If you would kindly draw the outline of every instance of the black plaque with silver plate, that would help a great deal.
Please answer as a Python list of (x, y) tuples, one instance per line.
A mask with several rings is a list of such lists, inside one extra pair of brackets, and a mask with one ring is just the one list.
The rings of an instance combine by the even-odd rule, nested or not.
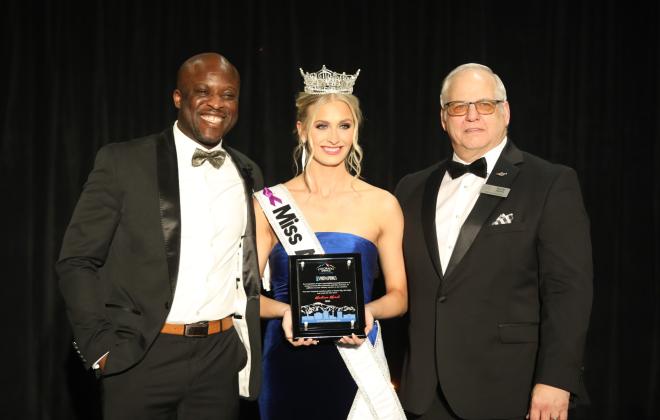
[(306, 255), (289, 256), (289, 281), (293, 334), (295, 338), (334, 339), (355, 334), (359, 337), (365, 337), (364, 297), (362, 281), (361, 258), (360, 253), (344, 253), (340, 254)]

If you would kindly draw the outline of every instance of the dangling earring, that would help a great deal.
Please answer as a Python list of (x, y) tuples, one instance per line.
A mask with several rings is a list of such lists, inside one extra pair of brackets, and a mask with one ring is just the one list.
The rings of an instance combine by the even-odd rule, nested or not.
[(301, 155), (302, 163), (301, 161), (302, 172), (304, 172), (307, 161), (306, 142), (307, 141), (303, 142), (303, 146)]

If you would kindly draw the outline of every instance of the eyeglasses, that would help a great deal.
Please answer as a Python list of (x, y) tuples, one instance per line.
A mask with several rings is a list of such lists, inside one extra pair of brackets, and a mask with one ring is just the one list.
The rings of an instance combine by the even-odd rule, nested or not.
[(450, 116), (463, 116), (467, 114), (469, 110), (469, 105), (474, 104), (477, 112), (481, 115), (488, 115), (494, 113), (496, 106), (500, 103), (504, 102), (504, 100), (480, 100), (473, 102), (455, 101), (449, 102), (445, 104), (444, 108)]

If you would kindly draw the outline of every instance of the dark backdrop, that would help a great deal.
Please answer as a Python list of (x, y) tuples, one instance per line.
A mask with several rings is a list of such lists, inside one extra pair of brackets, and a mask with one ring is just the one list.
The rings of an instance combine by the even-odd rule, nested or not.
[[(36, 2), (12, 0), (3, 4), (1, 21), (3, 72), (0, 108), (3, 238), (2, 294), (2, 385), (0, 414), (5, 418), (44, 419), (96, 419), (97, 389), (69, 347), (71, 336), (53, 270), (63, 232), (99, 146), (158, 131), (171, 125), (176, 115), (170, 97), (179, 63), (195, 53), (212, 50), (225, 54), (242, 74), (241, 118), (226, 140), (258, 161), (270, 183), (290, 177), (294, 119), (294, 94), (303, 86), (297, 68), (316, 72), (324, 63), (333, 69), (350, 72), (362, 68), (355, 92), (361, 99), (367, 119), (361, 136), (365, 151), (364, 176), (371, 183), (392, 190), (402, 176), (437, 161), (450, 150), (438, 119), (438, 95), (442, 77), (456, 65), (474, 61), (490, 65), (506, 83), (512, 114), (510, 137), (523, 149), (577, 169), (592, 222), (595, 271), (595, 300), (586, 353), (586, 379), (593, 403), (573, 416), (582, 419), (650, 419), (660, 417), (659, 364), (660, 353), (659, 210), (660, 54), (658, 6), (606, 0), (597, 2), (415, 1), (286, 1)], [(386, 342), (395, 379), (400, 368), (403, 339), (400, 321), (386, 326)], [(246, 404), (245, 419), (255, 416), (254, 405)]]

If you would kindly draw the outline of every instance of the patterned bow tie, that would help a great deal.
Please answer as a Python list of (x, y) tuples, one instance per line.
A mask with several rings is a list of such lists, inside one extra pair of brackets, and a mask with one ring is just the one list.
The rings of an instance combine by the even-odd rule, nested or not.
[(448, 162), (447, 170), (450, 176), (454, 179), (461, 176), (467, 172), (473, 173), (475, 175), (486, 179), (487, 171), (487, 164), (486, 160), (483, 156), (482, 158), (476, 160), (470, 164), (466, 165), (456, 161), (452, 161)]
[(197, 148), (194, 153), (192, 157), (192, 166), (195, 167), (201, 166), (207, 160), (214, 168), (219, 169), (225, 161), (226, 156), (226, 152), (222, 150), (218, 150), (207, 152)]

